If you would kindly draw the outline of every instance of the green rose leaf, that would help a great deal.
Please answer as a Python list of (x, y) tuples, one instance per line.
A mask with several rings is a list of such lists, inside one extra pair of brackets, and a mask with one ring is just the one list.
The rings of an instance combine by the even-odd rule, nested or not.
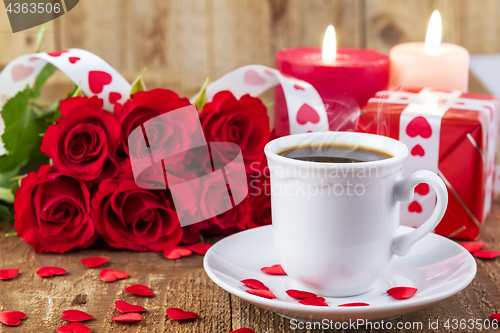
[(7, 206), (3, 205), (0, 205), (0, 222), (12, 222), (14, 221), (13, 216), (10, 210)]
[(50, 63), (47, 63), (36, 77), (33, 89), (33, 94), (32, 98), (35, 98), (39, 97), (41, 88), (48, 79), (49, 78), (53, 75), (56, 69), (56, 67)]

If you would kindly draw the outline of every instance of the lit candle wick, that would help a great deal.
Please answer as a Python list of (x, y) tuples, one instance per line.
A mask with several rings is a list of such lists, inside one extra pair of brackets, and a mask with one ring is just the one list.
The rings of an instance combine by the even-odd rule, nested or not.
[(324, 62), (330, 64), (335, 62), (336, 56), (336, 39), (335, 30), (333, 26), (329, 25), (326, 31), (323, 44), (322, 53), (322, 58)]
[(432, 15), (429, 22), (427, 33), (425, 41), (425, 45), (427, 54), (432, 55), (438, 55), (442, 36), (442, 22), (440, 14), (438, 10), (435, 10)]

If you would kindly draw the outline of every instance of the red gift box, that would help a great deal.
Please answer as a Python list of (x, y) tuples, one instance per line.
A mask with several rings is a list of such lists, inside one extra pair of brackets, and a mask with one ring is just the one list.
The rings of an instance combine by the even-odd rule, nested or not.
[[(463, 239), (477, 239), (481, 227), (490, 211), (493, 194), (494, 168), (498, 133), (499, 109), (499, 100), (493, 96), (455, 91), (445, 91), (425, 88), (419, 91), (383, 91), (376, 94), (362, 110), (358, 123), (357, 131), (388, 136), (400, 140), (408, 146), (409, 154), (403, 169), (403, 176), (420, 169), (430, 170), (440, 175), (447, 186), (449, 198), (448, 208), (443, 219), (434, 231), (444, 236)], [(416, 227), (422, 224), (430, 216), (435, 205), (435, 194), (427, 185), (421, 184), (416, 187), (413, 200), (409, 203), (401, 203), (401, 224)]]

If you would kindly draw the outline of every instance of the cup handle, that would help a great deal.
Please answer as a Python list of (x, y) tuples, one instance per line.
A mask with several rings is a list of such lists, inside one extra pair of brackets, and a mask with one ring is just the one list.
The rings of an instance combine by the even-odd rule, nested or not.
[(398, 201), (405, 202), (410, 202), (413, 198), (415, 186), (421, 183), (427, 183), (433, 188), (437, 196), (437, 201), (436, 206), (432, 214), (427, 221), (415, 230), (403, 235), (396, 236), (392, 243), (392, 253), (398, 256), (404, 256), (408, 254), (411, 248), (415, 243), (433, 230), (441, 220), (446, 210), (448, 202), (448, 195), (446, 186), (440, 177), (434, 173), (426, 170), (419, 170), (398, 181), (395, 186), (395, 197)]

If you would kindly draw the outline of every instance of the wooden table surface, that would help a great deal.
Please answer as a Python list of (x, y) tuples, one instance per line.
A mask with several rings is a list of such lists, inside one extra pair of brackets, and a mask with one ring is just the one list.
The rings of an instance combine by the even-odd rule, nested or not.
[[(211, 281), (202, 268), (202, 256), (194, 255), (176, 260), (167, 260), (159, 253), (143, 253), (114, 250), (100, 246), (87, 250), (73, 251), (64, 255), (48, 254), (36, 254), (32, 248), (17, 237), (4, 237), (5, 232), (14, 230), (3, 224), (0, 228), (0, 268), (20, 268), (20, 274), (14, 279), (0, 282), (0, 310), (18, 310), (27, 313), (27, 318), (17, 327), (0, 326), (0, 332), (53, 332), (65, 322), (60, 318), (63, 310), (78, 309), (93, 315), (95, 319), (86, 323), (95, 332), (213, 332), (222, 333), (245, 327), (254, 329), (256, 333), (275, 332), (312, 332), (290, 329), (290, 321), (273, 313), (254, 306), (226, 292)], [(487, 260), (477, 259), (478, 269), (476, 277), (465, 290), (435, 305), (397, 319), (394, 321), (414, 322), (443, 321), (447, 319), (487, 319), (489, 314), (500, 312), (500, 259)], [(111, 259), (101, 267), (122, 270), (130, 274), (129, 279), (108, 283), (99, 280), (100, 268), (89, 269), (80, 263), (79, 259), (91, 256), (107, 256)], [(497, 199), (481, 233), (480, 240), (486, 242), (489, 249), (500, 249), (500, 200)], [(114, 302), (119, 299), (148, 308), (141, 322), (131, 324), (114, 322), (109, 318), (120, 313), (114, 308)], [(179, 323), (168, 318), (165, 312), (168, 307), (179, 307), (199, 314), (199, 318), (193, 321)], [(41, 278), (34, 273), (40, 266), (58, 266), (69, 270), (67, 275), (49, 278)], [(149, 285), (155, 293), (154, 297), (139, 297), (123, 291), (126, 286), (137, 283)]]

